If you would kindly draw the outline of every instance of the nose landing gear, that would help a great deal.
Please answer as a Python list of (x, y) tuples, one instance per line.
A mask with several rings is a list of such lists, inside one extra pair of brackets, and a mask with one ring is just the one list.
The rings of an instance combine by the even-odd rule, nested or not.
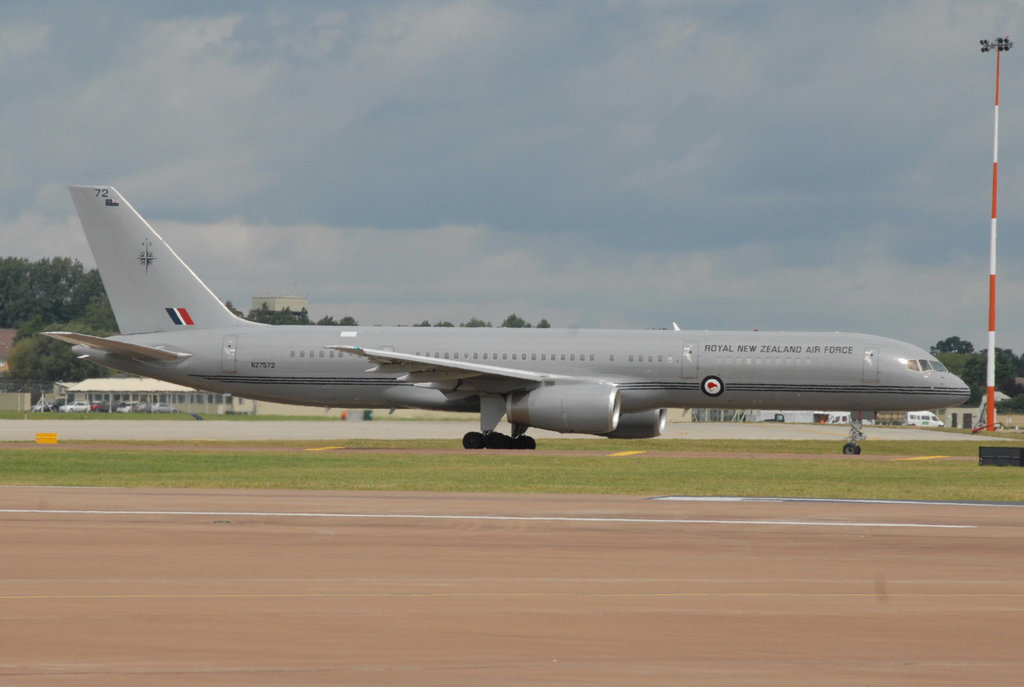
[(848, 441), (843, 447), (842, 451), (844, 455), (858, 455), (862, 452), (858, 441), (864, 440), (865, 436), (862, 430), (863, 416), (863, 411), (851, 411), (850, 416), (850, 431)]

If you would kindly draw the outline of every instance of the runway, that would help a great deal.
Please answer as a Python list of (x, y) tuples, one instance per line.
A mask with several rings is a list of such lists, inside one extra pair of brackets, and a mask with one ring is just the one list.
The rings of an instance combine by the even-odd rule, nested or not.
[(23, 685), (313, 685), (521, 685), (525, 684), (692, 685), (905, 685), (1014, 684), (1024, 669), (1017, 636), (1024, 607), (1024, 509), (1008, 506), (722, 500), (664, 500), (622, 496), (574, 496), (0, 487), (0, 683)]

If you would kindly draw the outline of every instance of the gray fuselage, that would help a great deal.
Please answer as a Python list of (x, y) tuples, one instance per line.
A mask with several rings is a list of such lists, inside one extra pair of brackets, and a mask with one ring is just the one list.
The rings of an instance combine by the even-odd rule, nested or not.
[[(327, 347), (355, 346), (435, 358), (441, 361), (472, 363), (612, 383), (620, 389), (623, 413), (659, 408), (761, 408), (807, 410), (914, 410), (940, 408), (963, 403), (969, 389), (923, 350), (901, 341), (864, 334), (804, 332), (377, 327), (251, 326), (229, 329), (195, 329), (112, 338), (189, 354), (179, 362), (145, 363), (81, 346), (97, 363), (197, 388), (256, 399), (326, 407), (392, 408), (412, 407), (445, 410), (479, 410), (479, 394), (505, 394), (502, 380), (463, 378), (449, 384), (441, 377), (431, 382), (402, 381), (406, 369), (391, 372), (359, 355)], [(936, 362), (935, 368), (922, 370), (907, 361)]]

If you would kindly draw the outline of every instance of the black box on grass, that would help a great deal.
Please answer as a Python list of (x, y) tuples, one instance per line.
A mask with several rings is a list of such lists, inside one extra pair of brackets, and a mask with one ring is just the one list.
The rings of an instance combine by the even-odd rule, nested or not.
[(1002, 446), (995, 447), (979, 447), (979, 465), (1014, 466), (1024, 466), (1024, 447)]

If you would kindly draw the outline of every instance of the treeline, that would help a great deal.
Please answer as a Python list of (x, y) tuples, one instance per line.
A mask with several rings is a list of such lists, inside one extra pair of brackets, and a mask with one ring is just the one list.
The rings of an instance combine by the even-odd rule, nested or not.
[[(308, 311), (304, 308), (298, 311), (293, 311), (288, 308), (281, 310), (272, 310), (264, 303), (258, 308), (250, 309), (246, 315), (237, 310), (229, 300), (225, 305), (236, 315), (252, 321), (268, 324), (283, 325), (359, 326), (359, 322), (351, 316), (345, 316), (337, 320), (332, 316), (326, 316), (314, 322), (309, 316)], [(432, 324), (428, 319), (410, 326), (417, 327), (493, 327), (492, 322), (483, 320), (474, 316), (467, 321), (457, 325), (449, 321), (439, 321)], [(551, 326), (547, 319), (542, 319), (535, 325), (513, 313), (506, 317), (498, 327), (511, 328), (550, 328)]]
[[(116, 322), (97, 269), (85, 270), (80, 262), (67, 258), (47, 258), (32, 262), (24, 258), (2, 257), (0, 261), (0, 328), (17, 329), (14, 346), (6, 355), (9, 367), (8, 380), (73, 381), (113, 372), (76, 358), (67, 344), (38, 334), (44, 330), (67, 330), (102, 336), (117, 334)], [(930, 350), (948, 369), (966, 382), (973, 392), (967, 405), (978, 405), (986, 391), (987, 351), (975, 351), (972, 343), (957, 336), (951, 336), (936, 343)], [(1011, 398), (998, 406), (1003, 411), (1024, 410), (1024, 386), (1017, 381), (1024, 377), (1024, 356), (1016, 356), (1011, 349), (996, 348), (996, 387)], [(333, 326), (355, 326), (359, 324), (351, 315), (339, 319), (329, 316), (312, 322), (307, 311), (272, 311), (265, 307), (250, 310), (245, 316), (228, 302), (226, 306), (238, 315), (257, 322)], [(513, 313), (496, 326), (510, 328), (551, 327), (545, 318), (533, 324)], [(424, 327), (455, 327), (453, 322), (424, 320), (409, 326)], [(492, 322), (473, 317), (457, 327), (493, 327)]]
[[(952, 372), (961, 378), (971, 388), (971, 396), (964, 406), (976, 406), (980, 404), (987, 388), (987, 350), (975, 351), (972, 343), (957, 336), (952, 336), (937, 342), (930, 351)], [(997, 403), (997, 408), (1003, 412), (1024, 411), (1024, 386), (1017, 381), (1024, 376), (1024, 356), (1016, 356), (1012, 350), (995, 347), (995, 387), (1011, 399)]]
[(52, 382), (57, 380), (76, 381), (92, 376), (113, 374), (74, 356), (68, 344), (38, 334), (50, 330), (69, 330), (106, 337), (117, 332), (116, 323), (97, 269), (87, 271), (79, 261), (68, 258), (47, 258), (33, 262), (24, 258), (4, 257), (0, 259), (0, 328), (17, 329), (13, 348), (6, 356), (9, 368), (8, 379)]

